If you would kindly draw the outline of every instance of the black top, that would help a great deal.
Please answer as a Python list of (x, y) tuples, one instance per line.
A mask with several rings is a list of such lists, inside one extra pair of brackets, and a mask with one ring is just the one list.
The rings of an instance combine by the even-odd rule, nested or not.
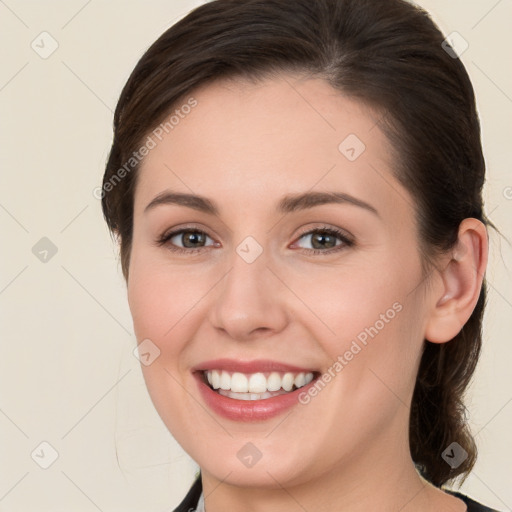
[(189, 512), (196, 509), (200, 496), (202, 492), (202, 485), (201, 476), (200, 474), (194, 482), (187, 494), (183, 500), (173, 512)]
[[(201, 476), (199, 475), (188, 492), (184, 499), (173, 512), (188, 512), (196, 509), (202, 490)], [(500, 512), (498, 511), (487, 507), (475, 501), (467, 496), (456, 491), (445, 489), (443, 491), (459, 498), (467, 505), (467, 512)]]
[(498, 510), (492, 509), (481, 504), (475, 501), (467, 496), (455, 491), (450, 490), (446, 489), (442, 489), (447, 493), (451, 494), (461, 499), (467, 506), (467, 512), (499, 512)]

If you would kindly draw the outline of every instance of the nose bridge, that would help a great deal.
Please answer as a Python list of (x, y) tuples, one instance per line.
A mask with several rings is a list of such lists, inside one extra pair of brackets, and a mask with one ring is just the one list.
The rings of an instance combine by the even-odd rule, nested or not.
[(279, 285), (268, 267), (270, 254), (253, 236), (247, 236), (234, 248), (234, 252), (229, 259), (229, 270), (219, 284), (219, 292), (216, 296), (212, 309), (211, 322), (217, 328), (223, 329), (232, 337), (239, 340), (246, 339), (256, 330), (263, 330), (277, 331), (283, 328), (286, 322), (286, 314), (279, 293), (275, 293), (275, 287)]

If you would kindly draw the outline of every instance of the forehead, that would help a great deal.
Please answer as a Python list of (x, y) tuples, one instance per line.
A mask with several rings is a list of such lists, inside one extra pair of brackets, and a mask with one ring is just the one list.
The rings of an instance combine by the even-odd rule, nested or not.
[(257, 197), (259, 206), (283, 194), (303, 192), (310, 189), (321, 190), (334, 189), (379, 202), (378, 196), (397, 195), (398, 181), (389, 189), (393, 160), (389, 143), (377, 125), (379, 114), (360, 102), (346, 97), (323, 80), (285, 75), (255, 83), (238, 80), (223, 80), (202, 86), (174, 106), (172, 121), (151, 134), (154, 145), (142, 162), (136, 193), (136, 210), (143, 208), (152, 198), (167, 188), (210, 196), (228, 195), (232, 204), (236, 203), (245, 210)]

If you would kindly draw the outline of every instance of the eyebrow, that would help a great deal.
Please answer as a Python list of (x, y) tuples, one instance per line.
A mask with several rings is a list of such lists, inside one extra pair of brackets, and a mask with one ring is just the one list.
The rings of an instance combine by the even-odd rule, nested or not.
[[(379, 212), (370, 204), (346, 193), (338, 192), (307, 192), (298, 194), (290, 194), (283, 197), (279, 202), (277, 206), (277, 211), (281, 213), (289, 213), (310, 208), (321, 205), (328, 204), (348, 204), (365, 209), (380, 217)], [(212, 201), (206, 197), (192, 194), (172, 191), (164, 191), (153, 199), (144, 209), (145, 213), (154, 208), (160, 205), (179, 205), (212, 215), (219, 216), (220, 211), (217, 205)]]

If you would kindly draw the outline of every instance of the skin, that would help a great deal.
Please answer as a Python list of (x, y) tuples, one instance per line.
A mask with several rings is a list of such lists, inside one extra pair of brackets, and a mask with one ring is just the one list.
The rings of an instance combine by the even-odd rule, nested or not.
[[(160, 349), (160, 356), (142, 370), (152, 401), (171, 433), (202, 469), (206, 511), (242, 510), (253, 512), (321, 511), (465, 511), (464, 503), (429, 484), (418, 475), (411, 460), (408, 441), (409, 408), (424, 339), (441, 344), (455, 337), (475, 307), (487, 261), (487, 233), (484, 225), (476, 219), (465, 219), (459, 229), (459, 246), (439, 260), (427, 279), (422, 272), (412, 197), (391, 174), (394, 166), (390, 145), (376, 123), (379, 116), (359, 102), (346, 98), (323, 81), (287, 74), (255, 84), (239, 81), (214, 82), (193, 92), (199, 104), (144, 158), (135, 192), (133, 241), (128, 280), (128, 298), (138, 342), (148, 338)], [(310, 402), (267, 421), (240, 423), (218, 416), (205, 406), (190, 369), (204, 361), (223, 357), (246, 360), (270, 359), (325, 372), (366, 327), (372, 326), (397, 301), (403, 308)], [(274, 209), (283, 195), (311, 191), (342, 191), (373, 205), (379, 215), (350, 204), (325, 204), (283, 215)], [(216, 217), (181, 205), (161, 205), (144, 212), (151, 200), (166, 189), (205, 196), (216, 203), (221, 213)], [(190, 226), (208, 233), (201, 252), (183, 254), (170, 251), (171, 242), (159, 247), (155, 242), (166, 230)], [(312, 254), (313, 238), (304, 232), (323, 227), (338, 228), (355, 238), (355, 244), (329, 254)], [(337, 147), (350, 134), (356, 134), (367, 148), (355, 161), (349, 161)], [(247, 236), (252, 236), (264, 251), (253, 263), (247, 263), (235, 250)], [(250, 441), (263, 456), (251, 469), (243, 466), (236, 453)], [(180, 247), (194, 247), (178, 235), (171, 240)]]

